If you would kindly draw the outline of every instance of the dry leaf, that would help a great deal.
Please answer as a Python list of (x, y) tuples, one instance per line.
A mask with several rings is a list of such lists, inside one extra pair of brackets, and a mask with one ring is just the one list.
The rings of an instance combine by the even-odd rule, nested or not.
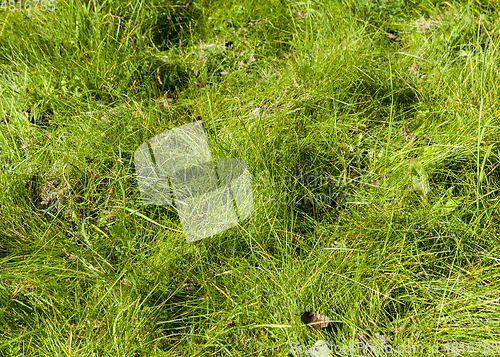
[(433, 20), (422, 18), (421, 18), (415, 21), (417, 30), (418, 30), (423, 33), (424, 33), (428, 32), (431, 28), (439, 24), (438, 22)]
[(418, 67), (417, 63), (415, 61), (410, 67), (409, 65), (408, 71), (416, 75), (417, 75), (419, 70)]
[(51, 137), (50, 133), (46, 133), (42, 136), (43, 138), (43, 139), (47, 141), (51, 141), (52, 139), (52, 135)]
[(204, 87), (207, 86), (207, 83), (200, 81), (199, 81), (195, 82), (195, 83), (199, 90), (200, 89)]
[(160, 77), (159, 70), (160, 69), (158, 66), (156, 74), (157, 75), (157, 79), (161, 86), (163, 86), (163, 82), (162, 82)]
[(198, 285), (195, 281), (189, 278), (187, 278), (183, 284), (183, 287), (178, 291), (185, 292), (193, 292)]
[(251, 55), (248, 61), (245, 63), (246, 62), (242, 60), (238, 62), (239, 69), (240, 69), (247, 66), (252, 63), (256, 61), (256, 60), (253, 53)]
[(384, 304), (386, 301), (390, 296), (390, 294), (395, 287), (397, 285), (392, 285), (394, 286), (389, 286), (384, 294), (384, 296), (382, 300), (381, 305), (384, 306)]
[(356, 335), (359, 341), (366, 345), (375, 346), (376, 346), (376, 342), (366, 334), (363, 332), (356, 332)]
[(26, 108), (23, 115), (25, 119), (25, 120), (30, 121), (32, 109), (29, 107), (27, 108)]
[(259, 19), (254, 21), (249, 20), (248, 23), (249, 26), (254, 26), (262, 22), (268, 21), (267, 20), (267, 18), (263, 19)]
[(389, 344), (390, 342), (390, 340), (388, 336), (382, 333), (378, 332), (374, 333), (374, 335), (376, 339), (384, 344)]
[(321, 328), (325, 328), (329, 326), (331, 319), (327, 316), (323, 315), (313, 312), (304, 312), (301, 317), (302, 322), (305, 324), (317, 329)]
[(167, 98), (166, 97), (164, 98), (160, 98), (158, 99), (160, 103), (161, 102), (165, 107), (168, 107), (170, 104)]
[(405, 137), (406, 141), (407, 142), (412, 143), (415, 138), (421, 138), (429, 141), (429, 142), (434, 138), (428, 134), (420, 134), (416, 136), (415, 135), (415, 134), (408, 131), (407, 131), (406, 127), (403, 127), (403, 131), (402, 136)]
[(376, 348), (378, 346), (383, 346), (390, 345), (390, 339), (387, 335), (380, 332), (377, 332), (373, 334), (373, 338), (372, 338), (367, 334), (363, 332), (359, 331), (361, 332), (356, 332), (356, 335), (358, 339), (364, 346), (372, 348)]
[(391, 33), (386, 33), (386, 35), (388, 38), (394, 42), (399, 42), (400, 40), (397, 36)]
[(407, 127), (403, 127), (403, 132), (402, 136), (405, 138), (407, 143), (412, 143), (415, 137), (414, 133), (408, 132), (406, 128)]
[(130, 281), (128, 279), (124, 278), (120, 280), (119, 284), (121, 285), (128, 286), (130, 285)]
[(17, 285), (12, 295), (12, 297), (14, 297), (25, 287), (22, 285)]
[(166, 107), (170, 106), (170, 104), (174, 99), (178, 99), (178, 96), (176, 92), (174, 91), (170, 93), (168, 91), (164, 93), (164, 98), (159, 98), (158, 101), (159, 101)]
[(250, 112), (250, 115), (255, 116), (259, 115), (259, 114), (261, 110), (261, 108), (260, 107), (256, 107), (255, 109)]
[(107, 323), (97, 320), (89, 320), (88, 318), (87, 323), (89, 325), (91, 325), (93, 330), (95, 330), (105, 325)]
[(72, 260), (77, 259), (77, 256), (73, 254), (69, 255), (66, 255), (63, 259), (64, 261), (68, 261)]

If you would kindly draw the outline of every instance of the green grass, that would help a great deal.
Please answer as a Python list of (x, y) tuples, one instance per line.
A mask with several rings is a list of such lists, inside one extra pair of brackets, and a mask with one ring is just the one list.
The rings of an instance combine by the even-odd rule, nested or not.
[[(467, 352), (467, 343), (500, 343), (500, 234), (499, 227), (500, 29), (498, 1), (392, 1), (294, 2), (258, 0), (242, 2), (82, 1), (56, 1), (54, 11), (0, 12), (0, 355), (10, 356), (289, 356), (290, 344), (311, 345), (321, 339), (333, 344), (358, 344), (363, 333), (377, 341), (376, 332), (387, 337), (391, 346), (466, 343), (455, 355), (495, 355), (492, 351)], [(177, 212), (172, 207), (142, 205), (135, 176), (134, 151), (146, 140), (167, 130), (202, 118), (213, 156), (243, 159), (252, 175), (255, 206), (251, 217), (221, 234), (187, 244)], [(331, 328), (316, 330), (300, 322), (303, 311), (315, 311), (332, 318)], [(303, 197), (319, 197), (320, 191), (338, 199), (329, 206), (313, 204)], [(335, 179), (334, 187), (310, 185), (301, 181), (309, 176)], [(198, 89), (197, 81), (209, 84)]]

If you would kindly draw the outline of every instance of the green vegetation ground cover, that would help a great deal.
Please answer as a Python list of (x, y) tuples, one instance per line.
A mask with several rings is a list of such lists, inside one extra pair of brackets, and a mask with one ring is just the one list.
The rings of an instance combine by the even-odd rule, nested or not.
[[(0, 11), (0, 352), (6, 356), (89, 356), (290, 355), (290, 343), (309, 346), (321, 339), (341, 346), (365, 341), (396, 346), (464, 343), (454, 355), (493, 355), (500, 337), (499, 169), (500, 87), (499, 57), (500, 5), (497, 1), (442, 2), (436, 1), (245, 1), (144, 2), (68, 0), (55, 3), (55, 11)], [(170, 129), (202, 118), (213, 156), (243, 159), (252, 175), (255, 210), (251, 217), (233, 229), (193, 243), (187, 243), (174, 208), (142, 205), (134, 172), (134, 150), (147, 139)], [(300, 322), (303, 311), (316, 311), (332, 319), (328, 329), (314, 329)], [(301, 178), (334, 178), (334, 184), (314, 185)], [(334, 199), (327, 205), (313, 200), (323, 191)]]

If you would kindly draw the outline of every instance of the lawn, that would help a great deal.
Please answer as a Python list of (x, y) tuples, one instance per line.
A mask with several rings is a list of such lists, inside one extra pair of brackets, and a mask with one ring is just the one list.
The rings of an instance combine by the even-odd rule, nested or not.
[[(258, 0), (235, 1), (15, 0), (0, 3), (0, 356), (327, 356), (308, 347), (322, 339), (336, 356), (377, 355), (425, 356), (429, 355), (500, 356), (500, 68), (500, 5), (499, 1), (375, 0), (314, 1)], [(188, 243), (178, 210), (172, 205), (144, 204), (138, 184), (134, 154), (139, 146), (160, 133), (201, 120), (213, 158), (235, 158), (245, 163), (251, 180), (253, 207), (251, 215), (226, 231)], [(306, 316), (317, 317), (321, 323), (307, 326)]]

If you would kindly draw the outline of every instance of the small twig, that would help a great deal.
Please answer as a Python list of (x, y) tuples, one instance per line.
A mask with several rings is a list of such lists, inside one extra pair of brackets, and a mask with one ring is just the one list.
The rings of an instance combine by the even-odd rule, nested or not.
[(165, 96), (167, 106), (169, 106), (169, 104), (167, 94), (168, 91), (164, 93), (164, 98)]

